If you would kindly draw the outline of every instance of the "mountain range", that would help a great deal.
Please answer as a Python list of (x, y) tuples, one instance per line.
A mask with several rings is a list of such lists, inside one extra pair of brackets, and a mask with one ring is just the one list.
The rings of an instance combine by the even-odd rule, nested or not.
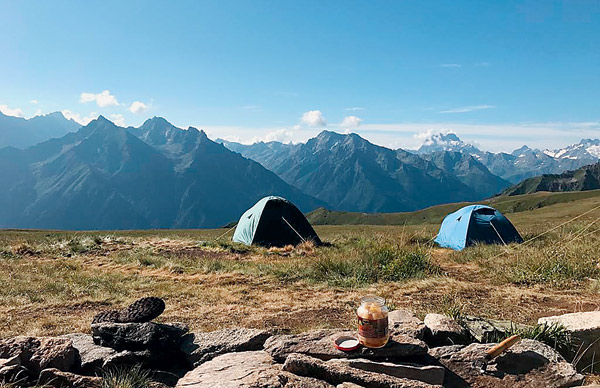
[(81, 125), (71, 119), (66, 119), (61, 112), (56, 112), (45, 115), (41, 115), (28, 119), (19, 117), (7, 116), (0, 112), (0, 148), (8, 146), (23, 149), (49, 139), (61, 137), (70, 132), (76, 131)]
[(441, 203), (481, 199), (493, 195), (511, 184), (492, 174), (474, 158), (467, 154), (449, 152), (442, 155), (431, 154), (426, 158), (404, 150), (394, 150), (373, 144), (356, 134), (340, 134), (328, 131), (324, 131), (304, 144), (258, 143), (249, 146), (220, 140), (226, 147), (260, 163), (290, 184), (313, 196), (330, 204), (337, 210), (371, 212), (409, 211)]
[[(538, 150), (524, 146), (510, 153), (494, 153), (482, 151), (451, 133), (431, 135), (418, 150), (392, 149), (373, 144), (356, 134), (341, 134), (325, 130), (305, 143), (260, 142), (248, 145), (221, 140), (211, 141), (203, 131), (194, 128), (180, 129), (159, 116), (148, 120), (139, 127), (121, 128), (102, 116), (82, 128), (57, 113), (27, 120), (0, 115), (0, 133), (16, 133), (26, 127), (45, 126), (36, 136), (45, 140), (27, 148), (25, 142), (0, 149), (0, 178), (4, 184), (0, 196), (0, 228), (119, 229), (216, 227), (238, 219), (239, 215), (265, 195), (281, 195), (296, 203), (301, 210), (309, 211), (319, 207), (352, 212), (393, 212), (410, 211), (444, 203), (482, 200), (503, 192), (508, 195), (543, 190), (584, 190), (595, 186), (593, 167), (578, 170), (581, 166), (599, 162), (600, 140), (584, 139), (580, 143), (557, 150)], [(512, 186), (534, 175), (541, 177)]]
[(185, 130), (177, 128), (160, 118), (149, 119), (139, 128), (121, 128), (102, 116), (73, 133), (46, 141), (24, 150), (8, 147), (0, 149), (0, 179), (3, 183), (3, 189), (0, 193), (0, 228), (89, 229), (193, 228), (219, 226), (237, 218), (260, 198), (273, 194), (289, 198), (303, 210), (308, 211), (325, 204), (291, 186), (256, 162), (245, 158), (208, 139), (205, 133), (194, 128)]
[(514, 184), (527, 178), (544, 174), (554, 174), (576, 169), (580, 167), (598, 162), (600, 158), (600, 139), (583, 139), (577, 144), (554, 150), (539, 150), (524, 146), (509, 153), (495, 153), (482, 151), (473, 145), (462, 141), (455, 133), (432, 134), (415, 153), (425, 155), (445, 151), (458, 152), (471, 155), (487, 167), (490, 172)]

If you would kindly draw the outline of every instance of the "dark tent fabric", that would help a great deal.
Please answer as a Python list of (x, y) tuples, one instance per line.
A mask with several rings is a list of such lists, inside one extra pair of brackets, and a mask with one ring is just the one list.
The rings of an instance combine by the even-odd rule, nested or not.
[(446, 216), (442, 223), (440, 230), (435, 240), (440, 246), (460, 250), (477, 243), (490, 244), (499, 244), (520, 243), (524, 241), (516, 229), (508, 219), (501, 213), (497, 210), (491, 207), (483, 205), (471, 205), (462, 208), (457, 211)]
[(312, 227), (301, 211), (295, 205), (283, 198), (274, 196), (264, 197), (242, 215), (236, 227), (233, 238), (233, 242), (239, 242), (248, 245), (254, 244), (269, 247), (273, 246), (280, 247), (287, 245), (296, 245), (304, 241), (311, 241), (316, 244), (321, 244), (321, 241)]

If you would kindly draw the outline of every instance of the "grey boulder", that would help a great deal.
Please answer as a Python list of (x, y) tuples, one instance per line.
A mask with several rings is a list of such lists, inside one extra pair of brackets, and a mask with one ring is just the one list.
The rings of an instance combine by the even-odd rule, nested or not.
[(183, 378), (179, 380), (176, 387), (183, 388), (290, 388), (333, 388), (331, 384), (308, 377), (301, 377), (281, 370), (281, 365), (277, 365), (269, 354), (263, 351), (249, 351), (245, 352), (229, 353), (218, 356), (187, 373)]
[(452, 318), (441, 314), (427, 314), (424, 319), (424, 323), (427, 329), (425, 335), (425, 341), (431, 346), (441, 346), (470, 343), (471, 338), (467, 330)]
[(225, 329), (211, 332), (201, 333), (190, 333), (184, 336), (181, 345), (181, 349), (191, 367), (196, 367), (201, 364), (212, 359), (217, 356), (226, 353), (246, 351), (260, 350), (267, 339), (271, 334), (267, 330), (239, 328), (240, 329)]

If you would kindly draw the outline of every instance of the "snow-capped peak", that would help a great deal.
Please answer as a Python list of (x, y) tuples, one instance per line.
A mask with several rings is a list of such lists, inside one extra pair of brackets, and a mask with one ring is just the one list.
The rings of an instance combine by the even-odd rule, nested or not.
[(416, 152), (422, 154), (440, 151), (447, 151), (464, 152), (477, 155), (481, 153), (481, 151), (471, 144), (464, 142), (453, 132), (445, 132), (435, 133), (431, 130), (415, 135), (415, 138), (422, 140), (422, 144)]
[(582, 139), (579, 143), (568, 146), (561, 149), (553, 150), (545, 150), (544, 153), (556, 159), (586, 160), (592, 163), (600, 159), (600, 139)]

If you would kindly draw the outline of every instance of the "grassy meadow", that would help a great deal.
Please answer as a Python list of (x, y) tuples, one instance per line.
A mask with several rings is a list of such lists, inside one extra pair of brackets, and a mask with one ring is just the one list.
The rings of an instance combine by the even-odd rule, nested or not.
[[(318, 248), (309, 244), (279, 249), (248, 247), (230, 242), (232, 232), (218, 239), (227, 229), (75, 232), (0, 230), (0, 337), (22, 334), (51, 335), (77, 331), (88, 332), (92, 316), (103, 309), (123, 307), (139, 297), (151, 295), (164, 297), (168, 307), (159, 320), (185, 322), (194, 330), (205, 331), (234, 326), (254, 327), (298, 331), (326, 327), (352, 327), (355, 308), (361, 296), (372, 293), (386, 297), (391, 308), (406, 308), (422, 316), (427, 313), (471, 314), (528, 324), (535, 323), (539, 317), (577, 311), (596, 310), (600, 305), (600, 221), (600, 192), (589, 192), (584, 195), (511, 197), (497, 207), (505, 212), (526, 240), (535, 239), (523, 245), (472, 247), (460, 252), (437, 248), (431, 242), (443, 217), (453, 204), (402, 215), (405, 221), (397, 225), (322, 225), (315, 228), (326, 245)], [(434, 214), (423, 218), (423, 212)]]

